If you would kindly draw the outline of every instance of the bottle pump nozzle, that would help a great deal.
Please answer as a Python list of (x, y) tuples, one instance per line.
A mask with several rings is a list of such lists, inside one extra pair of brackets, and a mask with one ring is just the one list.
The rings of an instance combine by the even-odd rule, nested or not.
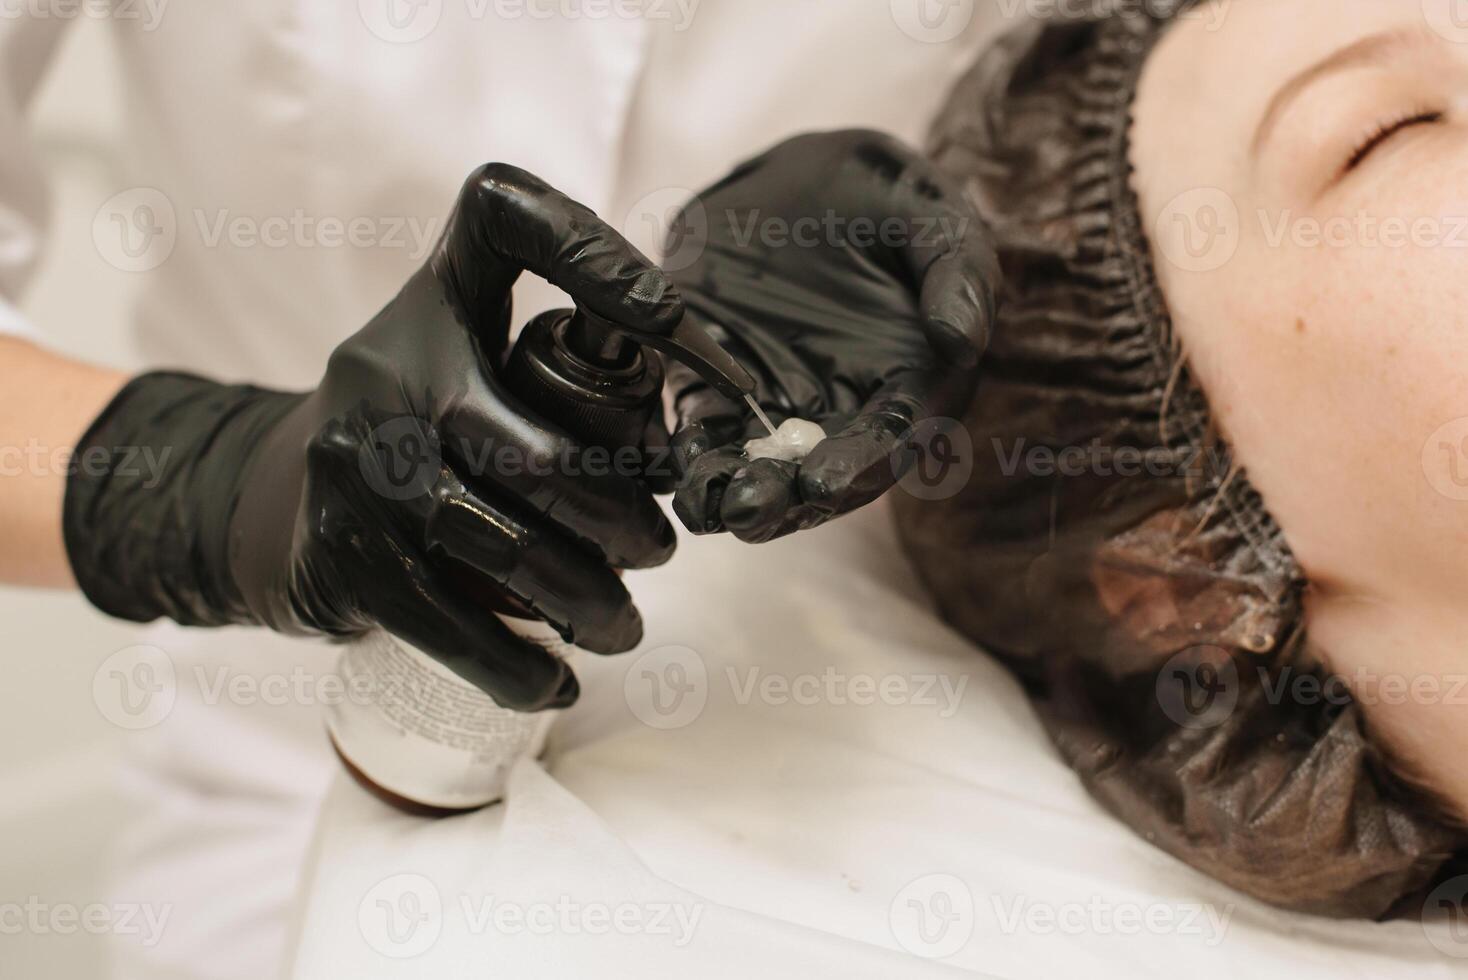
[(506, 365), (506, 381), (512, 391), (534, 409), (585, 443), (610, 449), (641, 445), (649, 422), (660, 409), (664, 374), (662, 362), (642, 349), (648, 346), (684, 363), (728, 397), (742, 401), (755, 389), (755, 379), (700, 326), (686, 318), (668, 335), (632, 334), (584, 310), (561, 311), (542, 315), (526, 326)]

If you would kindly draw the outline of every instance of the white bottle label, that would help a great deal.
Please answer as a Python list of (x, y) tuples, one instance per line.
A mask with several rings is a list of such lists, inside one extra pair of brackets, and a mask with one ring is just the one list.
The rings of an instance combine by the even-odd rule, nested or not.
[[(473, 809), (501, 799), (510, 767), (520, 758), (540, 754), (557, 712), (526, 714), (503, 709), (484, 693), (424, 653), (378, 630), (346, 646), (337, 665), (348, 695), (329, 707), (326, 725), (341, 754), (375, 784), (412, 802), (445, 809)], [(565, 659), (573, 650), (547, 624), (506, 618), (505, 622), (518, 633)]]

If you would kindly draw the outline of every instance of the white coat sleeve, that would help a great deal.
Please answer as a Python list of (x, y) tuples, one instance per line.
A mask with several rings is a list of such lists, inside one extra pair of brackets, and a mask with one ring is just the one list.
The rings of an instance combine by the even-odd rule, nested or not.
[(0, 18), (0, 335), (37, 336), (37, 331), (18, 310), (20, 298), (35, 269), (45, 238), (48, 214), (48, 185), (27, 117), (29, 106), (71, 19), (18, 12), (13, 16)]

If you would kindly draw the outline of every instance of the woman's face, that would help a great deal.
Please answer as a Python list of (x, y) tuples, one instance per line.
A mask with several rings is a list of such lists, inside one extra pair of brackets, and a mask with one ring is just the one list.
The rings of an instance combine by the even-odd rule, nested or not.
[(1309, 576), (1308, 627), (1317, 651), (1354, 689), (1373, 727), (1468, 815), (1468, 491), (1468, 22), (1457, 0), (1235, 0), (1209, 6), (1174, 26), (1148, 61), (1135, 108), (1135, 178), (1157, 268), (1184, 348), (1220, 424)]

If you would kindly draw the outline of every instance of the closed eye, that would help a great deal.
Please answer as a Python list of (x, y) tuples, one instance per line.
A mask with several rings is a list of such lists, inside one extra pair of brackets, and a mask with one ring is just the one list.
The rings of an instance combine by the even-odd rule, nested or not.
[(1342, 176), (1358, 168), (1372, 153), (1401, 132), (1414, 126), (1435, 124), (1443, 121), (1446, 113), (1436, 110), (1418, 110), (1411, 113), (1375, 125), (1357, 145), (1340, 172)]

